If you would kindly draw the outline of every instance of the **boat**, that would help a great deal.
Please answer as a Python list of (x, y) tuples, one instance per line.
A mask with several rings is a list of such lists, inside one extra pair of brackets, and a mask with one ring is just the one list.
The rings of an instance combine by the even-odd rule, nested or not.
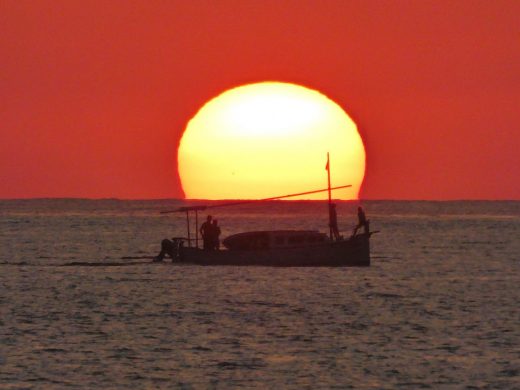
[[(370, 231), (368, 220), (364, 225), (364, 231), (360, 233), (356, 232), (346, 239), (333, 232), (331, 191), (352, 186), (346, 185), (332, 188), (330, 184), (329, 158), (326, 168), (329, 172), (328, 187), (323, 189), (256, 200), (254, 202), (268, 201), (328, 191), (329, 197), (329, 235), (315, 230), (270, 230), (245, 232), (234, 234), (222, 240), (223, 249), (213, 250), (199, 248), (199, 241), (198, 212), (211, 208), (237, 205), (252, 202), (242, 201), (206, 206), (200, 206), (183, 207), (161, 213), (185, 212), (187, 224), (187, 237), (175, 237), (171, 240), (163, 240), (161, 254), (153, 259), (157, 262), (162, 261), (165, 254), (170, 255), (172, 263), (211, 266), (264, 266), (287, 267), (367, 267), (371, 265), (370, 252), (370, 236), (378, 231)], [(190, 212), (195, 212), (195, 238), (191, 238), (190, 231)]]
[[(324, 234), (312, 231), (296, 230), (292, 231), (263, 231), (240, 233), (228, 237), (222, 242), (227, 249), (217, 250), (206, 250), (193, 246), (191, 247), (184, 245), (185, 240), (175, 241), (178, 249), (171, 262), (197, 265), (260, 266), (291, 267), (343, 267), (350, 266), (365, 267), (370, 266), (370, 236), (375, 232), (361, 233), (344, 240), (332, 241)], [(250, 242), (244, 248), (225, 245), (230, 242), (238, 239)], [(323, 235), (323, 240), (311, 241), (304, 238), (313, 238), (317, 234)], [(285, 243), (281, 244), (282, 239)]]

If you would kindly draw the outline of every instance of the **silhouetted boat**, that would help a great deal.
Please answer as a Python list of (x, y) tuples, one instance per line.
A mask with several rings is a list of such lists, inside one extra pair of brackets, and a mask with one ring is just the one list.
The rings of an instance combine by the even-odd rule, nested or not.
[[(207, 250), (199, 248), (198, 212), (210, 208), (229, 206), (247, 203), (252, 201), (240, 201), (210, 206), (204, 206), (182, 207), (178, 209), (161, 213), (180, 212), (186, 212), (187, 228), (187, 237), (177, 237), (168, 242), (169, 254), (173, 263), (203, 265), (260, 266), (295, 267), (319, 267), (370, 266), (370, 236), (377, 232), (370, 232), (368, 222), (363, 233), (353, 235), (347, 239), (334, 240), (331, 227), (329, 235), (311, 230), (278, 230), (245, 232), (232, 235), (221, 241), (225, 248), (221, 250)], [(279, 199), (328, 191), (329, 195), (329, 226), (332, 226), (331, 207), (331, 190), (350, 187), (350, 185), (331, 188), (329, 162), (327, 162), (327, 169), (329, 173), (329, 187), (325, 189), (255, 200), (255, 202)], [(196, 234), (193, 240), (190, 234), (190, 215), (191, 211), (195, 212), (195, 228)]]
[[(267, 266), (292, 267), (319, 266), (333, 267), (344, 266), (370, 266), (370, 237), (372, 232), (358, 234), (346, 240), (332, 241), (324, 234), (313, 231), (262, 231), (241, 233), (230, 236), (222, 241), (226, 249), (220, 250), (205, 250), (195, 247), (189, 247), (179, 243), (177, 255), (172, 258), (172, 262), (202, 265)], [(244, 245), (235, 245), (230, 243), (241, 240)], [(320, 240), (312, 240), (317, 237)]]

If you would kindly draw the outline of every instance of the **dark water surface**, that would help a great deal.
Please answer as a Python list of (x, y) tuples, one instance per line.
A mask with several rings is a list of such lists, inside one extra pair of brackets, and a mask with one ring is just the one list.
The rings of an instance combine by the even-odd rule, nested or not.
[[(0, 202), (0, 387), (4, 389), (39, 388), (378, 388), (520, 388), (520, 202), (364, 202), (373, 229), (382, 231), (372, 239), (373, 266), (369, 268), (326, 268), (200, 267), (165, 264), (136, 264), (119, 267), (61, 267), (65, 262), (116, 263), (139, 262), (121, 257), (155, 255), (161, 238), (185, 234), (185, 215), (161, 215), (157, 212), (182, 203), (169, 201), (142, 201), (29, 200)], [(222, 226), (224, 236), (238, 231), (277, 228), (305, 228), (326, 230), (326, 204), (319, 202), (274, 202), (211, 210)], [(338, 205), (340, 225), (348, 233), (355, 222), (355, 204), (345, 202)]]

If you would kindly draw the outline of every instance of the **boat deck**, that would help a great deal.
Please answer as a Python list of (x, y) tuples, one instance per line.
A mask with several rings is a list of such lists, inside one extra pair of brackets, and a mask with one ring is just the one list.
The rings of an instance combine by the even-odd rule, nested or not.
[(201, 265), (260, 266), (291, 267), (334, 267), (357, 266), (370, 266), (370, 250), (369, 241), (371, 233), (358, 235), (347, 240), (322, 243), (312, 245), (256, 250), (218, 250), (212, 251), (191, 247), (185, 247), (181, 248), (178, 258), (173, 259), (173, 263), (181, 263)]

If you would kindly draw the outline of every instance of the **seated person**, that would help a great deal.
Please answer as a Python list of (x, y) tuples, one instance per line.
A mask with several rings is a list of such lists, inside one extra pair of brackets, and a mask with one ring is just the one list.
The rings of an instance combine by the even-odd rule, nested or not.
[(153, 258), (153, 262), (162, 262), (164, 258), (167, 254), (172, 260), (172, 261), (180, 256), (180, 249), (182, 246), (182, 240), (174, 239), (170, 240), (166, 239), (162, 240), (161, 245), (161, 251), (157, 256)]

